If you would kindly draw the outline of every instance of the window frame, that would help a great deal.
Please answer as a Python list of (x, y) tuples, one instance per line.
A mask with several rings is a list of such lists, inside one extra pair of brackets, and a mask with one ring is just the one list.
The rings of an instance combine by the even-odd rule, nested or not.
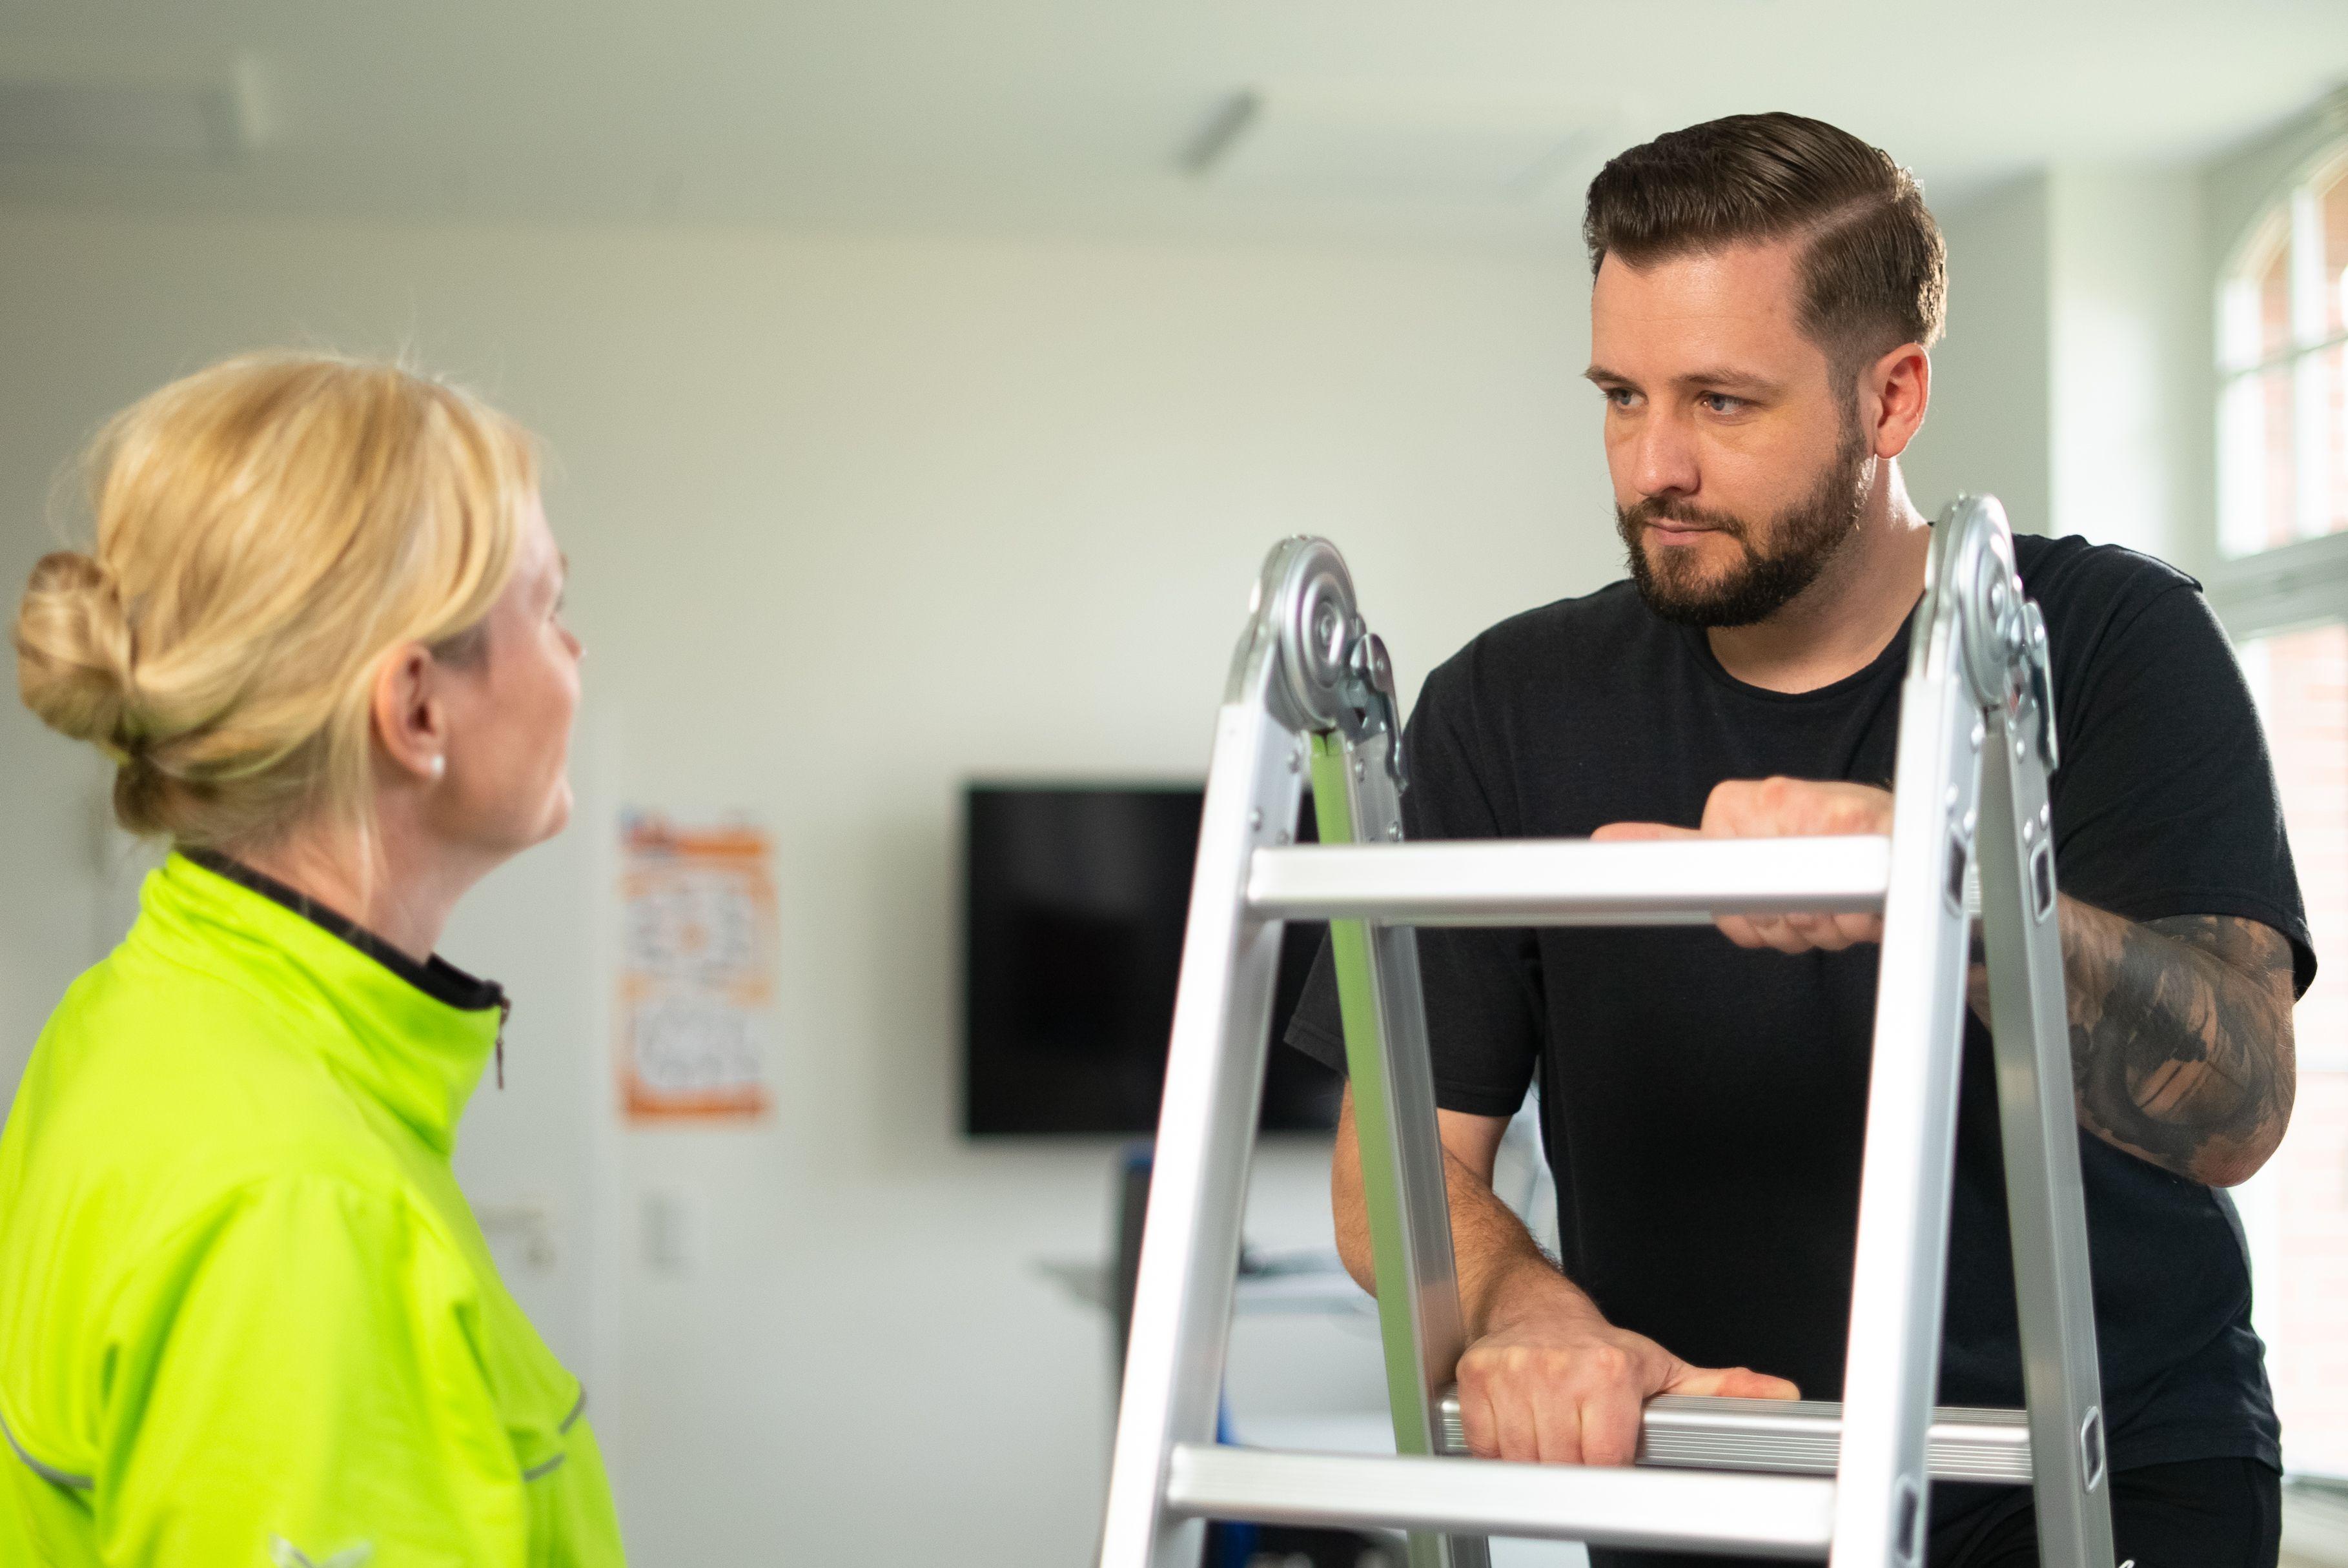
[[(2315, 627), (2348, 622), (2348, 530), (2303, 537), (2239, 555), (2226, 553), (2240, 480), (2229, 442), (2229, 411), (2235, 387), (2286, 366), (2320, 364), (2320, 356), (2348, 342), (2348, 319), (2337, 332), (2303, 333), (2312, 294), (2321, 298), (2320, 272), (2312, 290), (2304, 274), (2292, 277), (2290, 340), (2283, 349), (2252, 358), (2229, 358), (2230, 313), (2244, 308), (2242, 291), (2257, 287), (2248, 267), (2283, 232), (2295, 263), (2312, 222), (2312, 198), (2331, 178), (2348, 178), (2348, 116), (2325, 125), (2323, 136), (2268, 185), (2238, 229), (2211, 280), (2213, 461), (2212, 512), (2205, 538), (2213, 558), (2205, 583), (2208, 599), (2235, 647)], [(2274, 1174), (2264, 1172), (2238, 1193), (2254, 1283), (2278, 1266)], [(2291, 466), (2302, 496), (2307, 494), (2303, 395), (2294, 391)], [(2293, 1467), (2289, 1473), (2294, 1485), (2348, 1488), (2348, 1477)], [(2326, 1050), (2320, 1062), (2302, 1059), (2302, 1070), (2339, 1070), (2338, 1050)]]
[[(2315, 196), (2333, 180), (2348, 180), (2348, 134), (2334, 127), (2329, 136), (2291, 165), (2267, 190), (2225, 253), (2212, 289), (2216, 508), (2210, 539), (2215, 559), (2207, 582), (2209, 600), (2237, 643), (2335, 620), (2348, 620), (2348, 530), (2302, 537), (2291, 542), (2235, 555), (2227, 554), (2228, 517), (2236, 479), (2227, 438), (2228, 407), (2235, 387), (2283, 368), (2315, 364), (2320, 356), (2348, 345), (2348, 318), (2334, 331), (2303, 331), (2305, 315), (2321, 306), (2321, 273), (2293, 265), (2291, 341), (2281, 350), (2237, 362), (2225, 354), (2230, 314), (2241, 308), (2241, 289), (2256, 286), (2247, 272), (2250, 260), (2281, 237), (2294, 260), (2305, 251), (2308, 236), (2321, 232)], [(2293, 429), (2292, 466), (2303, 475), (2307, 459), (2301, 449), (2304, 428)]]

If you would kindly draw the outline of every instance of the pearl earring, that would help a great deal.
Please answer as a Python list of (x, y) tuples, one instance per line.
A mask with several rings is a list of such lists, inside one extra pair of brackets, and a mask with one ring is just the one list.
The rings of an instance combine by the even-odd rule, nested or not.
[(447, 769), (447, 759), (445, 755), (435, 755), (430, 761), (428, 769), (431, 779), (438, 780), (445, 776)]

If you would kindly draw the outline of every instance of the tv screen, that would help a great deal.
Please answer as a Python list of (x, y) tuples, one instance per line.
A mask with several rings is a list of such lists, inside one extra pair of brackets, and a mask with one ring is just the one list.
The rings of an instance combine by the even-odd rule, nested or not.
[[(969, 1134), (1147, 1133), (1157, 1127), (1203, 799), (1200, 787), (1090, 788), (981, 784), (968, 788), (965, 805), (966, 881), (964, 1127)], [(1272, 1131), (1333, 1128), (1342, 1085), (1334, 1073), (1280, 1043), (1323, 939), (1326, 925), (1294, 923), (1284, 928), (1261, 1126)], [(1310, 841), (1310, 805), (1302, 824)]]

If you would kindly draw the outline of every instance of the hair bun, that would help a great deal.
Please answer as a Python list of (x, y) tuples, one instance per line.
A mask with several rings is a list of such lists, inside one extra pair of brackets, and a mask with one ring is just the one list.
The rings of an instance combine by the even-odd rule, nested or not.
[(73, 738), (89, 741), (118, 756), (131, 693), (131, 636), (118, 583), (102, 563), (78, 552), (55, 552), (41, 558), (33, 569), (14, 630), (20, 692), (26, 706), (50, 727)]

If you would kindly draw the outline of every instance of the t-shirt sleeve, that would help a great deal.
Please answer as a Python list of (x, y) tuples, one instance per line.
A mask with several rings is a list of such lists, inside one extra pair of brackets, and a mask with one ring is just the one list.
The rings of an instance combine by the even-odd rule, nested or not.
[(2058, 881), (2064, 891), (2089, 904), (2138, 922), (2186, 914), (2235, 915), (2258, 920), (2284, 934), (2293, 948), (2297, 988), (2303, 993), (2316, 968), (2270, 754), (2251, 695), (2230, 642), (2203, 597), (2186, 581), (2155, 592), (2138, 610), (2115, 620), (2071, 676), (2072, 691), (2057, 676), (2058, 768), (2052, 779)]
[(95, 1499), (109, 1559), (168, 1568), (261, 1568), (298, 1562), (366, 1561), (373, 1568), (523, 1564), (529, 1522), (521, 1478), (475, 1350), (475, 1284), (439, 1233), (399, 1199), (369, 1194), (329, 1177), (294, 1177), (251, 1188), (135, 1279), (116, 1315), (117, 1379), (106, 1400), (108, 1430)]
[[(1441, 1109), (1487, 1116), (1511, 1116), (1522, 1102), (1543, 1044), (1539, 965), (1530, 931), (1519, 929), (1428, 927), (1416, 932), (1437, 1100)], [(1473, 648), (1431, 673), (1406, 729), (1405, 749), (1410, 783), (1402, 799), (1406, 835), (1413, 841), (1507, 837), (1518, 833), (1504, 793), (1489, 787), (1500, 776), (1481, 742), (1472, 695)], [(1287, 1042), (1342, 1074), (1346, 1069), (1332, 951), (1325, 940), (1285, 1037)]]

